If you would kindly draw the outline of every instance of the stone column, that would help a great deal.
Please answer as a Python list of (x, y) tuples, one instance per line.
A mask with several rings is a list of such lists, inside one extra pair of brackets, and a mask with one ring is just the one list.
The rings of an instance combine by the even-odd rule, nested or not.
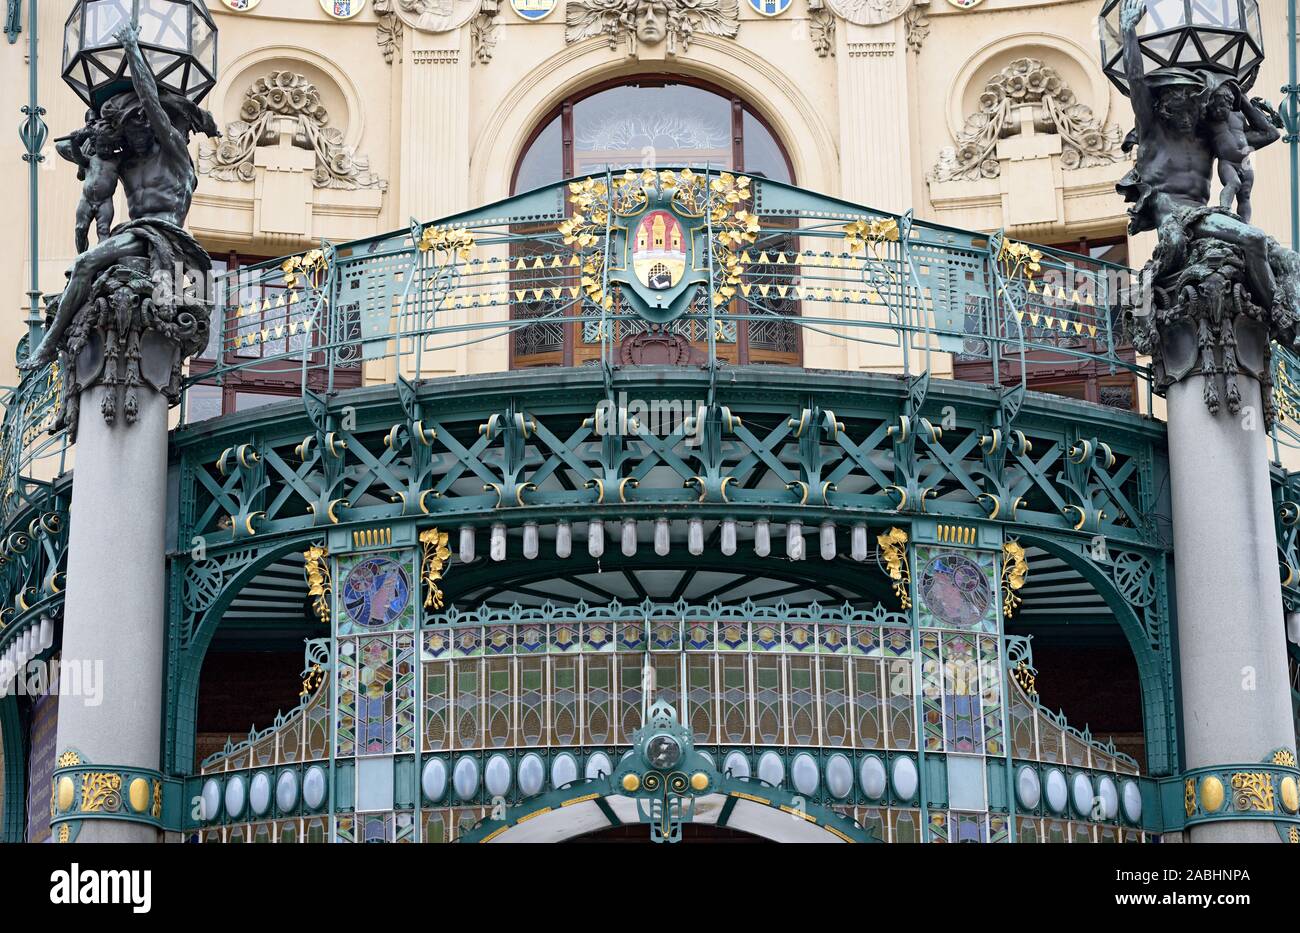
[[(1195, 373), (1169, 386), (1167, 392), (1180, 673), (1186, 769), (1258, 762), (1277, 748), (1294, 748), (1295, 738), (1291, 719), (1282, 597), (1278, 577), (1271, 486), (1259, 381), (1242, 373), (1236, 377), (1242, 395), (1241, 412), (1211, 414), (1202, 398), (1206, 376)], [(1227, 820), (1196, 825), (1189, 830), (1191, 842), (1280, 842), (1274, 823), (1264, 821)]]
[[(128, 425), (120, 414), (110, 426), (101, 413), (103, 397), (115, 388), (98, 385), (82, 394), (78, 426), (63, 625), (62, 661), (95, 669), (102, 663), (101, 704), (91, 707), (82, 696), (64, 696), (60, 702), (56, 745), (59, 755), (74, 749), (85, 763), (105, 765), (106, 771), (125, 766), (157, 771), (160, 761), (165, 635), (165, 539), (168, 405), (162, 394), (140, 391), (138, 421)], [(76, 842), (158, 842), (158, 832), (146, 824), (105, 819), (82, 819)], [(120, 788), (124, 806), (128, 787)]]

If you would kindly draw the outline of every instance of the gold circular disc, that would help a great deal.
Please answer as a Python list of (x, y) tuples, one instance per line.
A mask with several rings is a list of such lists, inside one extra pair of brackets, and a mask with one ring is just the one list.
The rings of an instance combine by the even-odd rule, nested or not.
[(1294, 776), (1284, 776), (1280, 783), (1280, 793), (1282, 805), (1288, 812), (1295, 813), (1300, 809), (1300, 789)]
[(693, 789), (697, 791), (703, 791), (708, 787), (709, 781), (707, 774), (703, 772), (697, 772), (691, 776), (690, 782)]
[(1224, 800), (1224, 786), (1221, 780), (1215, 776), (1209, 776), (1202, 779), (1200, 790), (1202, 809), (1207, 812), (1216, 812), (1222, 807)]
[(137, 812), (144, 812), (148, 804), (148, 797), (149, 785), (147, 780), (141, 777), (137, 777), (129, 784), (129, 802), (132, 808)]
[(623, 779), (622, 784), (623, 788), (629, 792), (634, 792), (639, 788), (641, 783), (639, 777), (635, 774), (628, 773)]
[(61, 811), (68, 811), (72, 805), (74, 794), (74, 784), (71, 778), (67, 776), (59, 778), (57, 799), (58, 809)]

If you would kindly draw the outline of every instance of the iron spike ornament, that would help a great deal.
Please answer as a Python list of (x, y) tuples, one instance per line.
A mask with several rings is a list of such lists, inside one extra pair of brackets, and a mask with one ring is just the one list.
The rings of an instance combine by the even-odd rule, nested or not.
[(204, 0), (80, 0), (64, 23), (63, 79), (89, 107), (95, 108), (116, 94), (131, 89), (127, 54), (116, 34), (124, 25), (137, 24), (140, 48), (160, 88), (180, 95), (197, 104), (215, 85), (217, 70), (217, 31)]
[[(1160, 69), (1174, 67), (1211, 72), (1235, 80), (1244, 92), (1253, 85), (1264, 57), (1264, 51), (1258, 0), (1149, 0), (1145, 17), (1138, 27), (1138, 39), (1146, 75)], [(1110, 80), (1125, 94), (1129, 94), (1129, 82), (1123, 58), (1122, 0), (1105, 0), (1099, 23), (1103, 67)]]

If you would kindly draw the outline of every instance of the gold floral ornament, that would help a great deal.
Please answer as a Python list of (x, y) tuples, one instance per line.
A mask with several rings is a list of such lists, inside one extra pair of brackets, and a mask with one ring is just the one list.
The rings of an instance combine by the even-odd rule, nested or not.
[(1286, 370), (1285, 362), (1279, 358), (1276, 363), (1274, 399), (1278, 412), (1278, 421), (1295, 421), (1300, 420), (1300, 405), (1297, 401), (1298, 396), (1297, 387), (1290, 377)]
[(446, 252), (463, 260), (469, 259), (476, 244), (476, 234), (465, 227), (455, 227), (430, 226), (424, 228), (418, 246), (420, 252)]
[[(576, 252), (582, 252), (595, 246), (604, 235), (609, 221), (608, 202), (609, 190), (604, 182), (593, 177), (569, 184), (569, 200), (574, 209), (572, 215), (557, 226), (565, 245), (573, 247)], [(604, 258), (598, 252), (586, 257), (581, 267), (580, 285), (587, 296), (593, 303), (606, 308), (612, 307), (613, 298), (604, 292)], [(618, 181), (625, 188), (637, 183), (639, 177), (628, 173)]]
[(1196, 782), (1194, 778), (1185, 779), (1184, 794), (1184, 801), (1185, 813), (1187, 817), (1191, 817), (1196, 810), (1197, 806), (1196, 789)]
[(874, 218), (869, 220), (861, 219), (851, 222), (844, 227), (845, 236), (844, 243), (845, 250), (850, 256), (860, 251), (865, 252), (869, 246), (873, 255), (881, 259), (881, 248), (886, 242), (898, 242), (900, 233), (897, 221), (892, 218)]
[(1273, 788), (1270, 775), (1265, 772), (1240, 772), (1233, 774), (1231, 781), (1234, 792), (1234, 806), (1237, 811), (1255, 811), (1270, 812), (1275, 809)]
[(161, 819), (163, 805), (162, 786), (161, 780), (154, 779), (152, 786), (152, 799), (151, 816), (155, 819)]
[(1017, 592), (1022, 589), (1027, 579), (1028, 565), (1024, 547), (1015, 538), (1004, 542), (1002, 572), (1001, 576), (1004, 595), (1004, 615), (1009, 619), (1022, 602), (1022, 598)]
[(1279, 749), (1272, 755), (1272, 762), (1277, 765), (1291, 767), (1295, 767), (1297, 763), (1296, 754), (1288, 749)]
[(57, 763), (57, 767), (61, 768), (74, 767), (82, 763), (78, 754), (74, 751), (69, 750), (61, 754), (58, 758)]
[(281, 269), (284, 275), (284, 283), (287, 288), (293, 289), (307, 284), (314, 288), (319, 288), (324, 281), (328, 270), (328, 263), (322, 250), (317, 248), (300, 255), (290, 256), (282, 262)]
[(324, 673), (319, 664), (313, 664), (311, 668), (304, 677), (302, 687), (299, 695), (301, 699), (305, 699), (317, 690), (323, 682), (325, 677)]
[(1030, 288), (1033, 292), (1033, 278), (1041, 269), (1042, 251), (1025, 244), (1004, 239), (998, 256), (998, 260), (1003, 277), (1009, 281), (1020, 276), (1030, 283)]
[(1037, 696), (1036, 683), (1036, 676), (1033, 669), (1021, 658), (1012, 669), (1012, 677), (1029, 696)]
[(443, 595), (438, 584), (442, 577), (444, 568), (451, 555), (448, 545), (448, 534), (435, 528), (430, 528), (420, 533), (419, 537), (422, 547), (422, 558), (421, 575), (425, 588), (424, 609), (443, 609)]
[(81, 791), (81, 811), (92, 812), (106, 810), (115, 811), (121, 808), (121, 791), (122, 777), (119, 773), (105, 772), (90, 772), (83, 775)]
[(881, 550), (881, 557), (885, 564), (887, 572), (892, 582), (892, 586), (903, 610), (909, 609), (911, 605), (910, 592), (910, 571), (907, 554), (908, 533), (898, 527), (892, 527), (886, 532), (878, 536), (877, 540)]
[(308, 587), (309, 596), (313, 597), (313, 610), (321, 622), (328, 624), (331, 616), (330, 602), (331, 588), (331, 577), (328, 562), (328, 551), (324, 546), (312, 545), (304, 554), (305, 561), (304, 571)]

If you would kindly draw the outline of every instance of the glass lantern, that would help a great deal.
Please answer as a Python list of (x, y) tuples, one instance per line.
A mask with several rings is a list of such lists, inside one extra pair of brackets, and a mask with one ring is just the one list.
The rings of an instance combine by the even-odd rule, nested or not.
[[(1253, 85), (1264, 57), (1264, 50), (1258, 0), (1146, 0), (1147, 11), (1137, 28), (1145, 74), (1167, 66), (1208, 71), (1236, 79), (1244, 92)], [(1103, 66), (1108, 77), (1127, 95), (1128, 85), (1123, 62), (1120, 17), (1122, 0), (1105, 0), (1099, 22)]]
[(133, 21), (138, 24), (140, 48), (160, 87), (198, 102), (213, 88), (217, 72), (217, 30), (203, 0), (78, 0), (64, 26), (63, 79), (90, 107), (97, 108), (106, 99), (131, 87), (124, 48), (113, 36), (124, 24)]

